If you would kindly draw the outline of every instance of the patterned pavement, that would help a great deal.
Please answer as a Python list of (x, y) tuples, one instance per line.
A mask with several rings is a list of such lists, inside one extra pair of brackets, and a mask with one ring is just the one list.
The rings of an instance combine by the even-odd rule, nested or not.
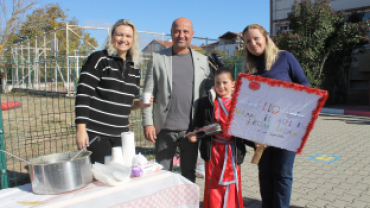
[[(327, 114), (321, 113), (301, 154), (296, 156), (294, 168), (294, 180), (290, 207), (294, 208), (303, 207), (310, 207), (314, 208), (318, 207), (337, 208), (345, 207), (352, 208), (366, 207), (370, 208), (370, 117), (352, 116), (345, 115)], [(250, 163), (253, 153), (253, 149), (249, 149), (244, 162), (241, 167), (244, 207), (255, 208), (261, 207), (261, 198), (259, 193), (258, 176), (257, 166)], [(203, 179), (197, 178), (197, 183), (200, 189), (200, 205), (203, 200), (204, 183)]]

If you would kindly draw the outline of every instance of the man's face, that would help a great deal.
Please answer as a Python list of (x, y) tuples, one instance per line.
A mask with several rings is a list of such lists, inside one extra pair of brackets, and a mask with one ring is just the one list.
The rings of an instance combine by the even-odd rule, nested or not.
[(191, 40), (193, 37), (194, 32), (192, 27), (192, 23), (187, 19), (183, 18), (179, 18), (174, 22), (172, 26), (171, 35), (173, 43), (173, 47), (175, 51), (183, 50), (189, 48)]

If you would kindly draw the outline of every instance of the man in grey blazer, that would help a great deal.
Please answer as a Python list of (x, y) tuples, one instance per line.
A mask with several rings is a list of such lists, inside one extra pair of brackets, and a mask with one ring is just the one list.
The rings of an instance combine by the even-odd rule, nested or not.
[(163, 165), (165, 170), (172, 170), (173, 157), (178, 146), (180, 150), (180, 163), (182, 175), (195, 183), (195, 171), (198, 152), (198, 143), (192, 143), (184, 136), (186, 132), (193, 130), (192, 125), (195, 121), (198, 99), (203, 96), (204, 92), (205, 80), (209, 75), (209, 66), (207, 61), (207, 57), (194, 51), (190, 47), (190, 43), (194, 33), (191, 21), (185, 18), (178, 18), (172, 23), (171, 34), (173, 46), (154, 53), (151, 63), (149, 63), (144, 87), (144, 92), (150, 92), (154, 97), (154, 102), (152, 106), (142, 110), (144, 132), (145, 138), (155, 144), (155, 155), (158, 162)]

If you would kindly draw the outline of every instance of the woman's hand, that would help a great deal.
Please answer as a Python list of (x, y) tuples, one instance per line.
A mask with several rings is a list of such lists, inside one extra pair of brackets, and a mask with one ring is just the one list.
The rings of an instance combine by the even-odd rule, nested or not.
[[(255, 147), (257, 148), (261, 145), (263, 145), (255, 142)], [(263, 146), (264, 148), (264, 150), (269, 146), (265, 145)]]
[(87, 135), (86, 128), (86, 124), (77, 124), (76, 142), (78, 149), (81, 150), (84, 146), (88, 144), (89, 140), (88, 133)]

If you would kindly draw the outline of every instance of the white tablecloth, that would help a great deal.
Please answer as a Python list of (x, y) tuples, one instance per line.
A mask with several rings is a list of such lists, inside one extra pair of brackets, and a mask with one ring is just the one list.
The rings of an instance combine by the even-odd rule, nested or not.
[(132, 178), (127, 182), (114, 187), (110, 187), (96, 181), (82, 189), (60, 195), (37, 195), (33, 194), (31, 184), (28, 184), (18, 187), (0, 190), (0, 207), (53, 207), (74, 207), (78, 208), (83, 207), (109, 207), (113, 208), (117, 207), (126, 208), (132, 207), (139, 208), (158, 208), (174, 207), (181, 208), (194, 208), (199, 207), (199, 190), (198, 186), (180, 175), (167, 171), (161, 171), (140, 177)]

